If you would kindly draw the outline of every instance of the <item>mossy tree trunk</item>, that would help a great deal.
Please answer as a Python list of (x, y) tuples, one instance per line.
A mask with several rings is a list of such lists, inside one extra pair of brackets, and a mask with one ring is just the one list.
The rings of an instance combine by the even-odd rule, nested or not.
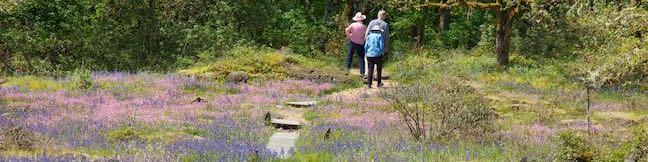
[(353, 6), (356, 1), (357, 0), (345, 0), (344, 3), (343, 9), (338, 18), (338, 25), (340, 30), (344, 30), (348, 24), (349, 20), (348, 20), (350, 16), (352, 13)]
[(497, 65), (498, 69), (502, 69), (507, 67), (509, 63), (509, 52), (511, 41), (511, 35), (513, 27), (512, 25), (515, 17), (518, 12), (522, 3), (528, 3), (528, 1), (524, 0), (519, 1), (507, 6), (502, 0), (498, 0), (494, 3), (471, 2), (463, 1), (458, 1), (450, 3), (428, 3), (417, 6), (420, 8), (428, 8), (437, 7), (441, 9), (449, 9), (454, 6), (463, 6), (471, 8), (487, 8), (496, 10), (496, 27), (495, 31), (496, 43)]
[[(517, 14), (518, 8), (517, 6), (513, 6), (506, 9), (502, 7), (498, 8), (496, 12), (495, 32), (496, 42), (497, 66), (498, 68), (502, 69), (507, 67), (509, 63), (509, 52), (511, 41), (511, 35), (513, 27), (512, 26), (515, 15)], [(501, 4), (501, 0), (496, 1)]]
[[(450, 17), (450, 8), (440, 8), (439, 11), (439, 31), (446, 31), (449, 29)], [(443, 0), (440, 2), (444, 4), (448, 2), (448, 0)]]

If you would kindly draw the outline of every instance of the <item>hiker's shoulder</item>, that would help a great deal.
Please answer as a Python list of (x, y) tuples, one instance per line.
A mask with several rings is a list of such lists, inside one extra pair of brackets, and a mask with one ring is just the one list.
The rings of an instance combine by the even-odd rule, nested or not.
[(375, 19), (371, 21), (371, 23), (382, 24), (388, 24), (384, 21), (379, 19)]

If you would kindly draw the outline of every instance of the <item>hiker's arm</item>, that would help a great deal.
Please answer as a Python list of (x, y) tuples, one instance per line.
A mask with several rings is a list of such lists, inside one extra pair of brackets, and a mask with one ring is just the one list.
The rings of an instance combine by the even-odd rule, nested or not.
[(348, 39), (349, 38), (351, 37), (351, 25), (350, 25), (345, 29), (345, 33)]
[(374, 24), (374, 21), (371, 21), (367, 27), (366, 31), (365, 32), (365, 38), (364, 36), (365, 40), (366, 40), (369, 33), (371, 29)]
[(390, 34), (389, 29), (389, 25), (386, 25), (384, 33), (385, 36), (384, 41), (384, 51), (387, 52), (389, 48)]

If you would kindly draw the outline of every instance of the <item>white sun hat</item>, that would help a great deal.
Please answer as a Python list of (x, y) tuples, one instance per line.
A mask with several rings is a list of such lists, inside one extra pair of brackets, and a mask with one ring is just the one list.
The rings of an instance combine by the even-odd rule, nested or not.
[(366, 19), (366, 15), (364, 15), (360, 12), (357, 12), (353, 18), (351, 19), (354, 21), (362, 21)]

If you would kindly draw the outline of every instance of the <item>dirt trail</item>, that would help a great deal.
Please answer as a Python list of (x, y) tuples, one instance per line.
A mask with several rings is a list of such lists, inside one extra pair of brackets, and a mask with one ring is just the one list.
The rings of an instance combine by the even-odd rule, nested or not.
[[(375, 80), (373, 84), (373, 88), (370, 89), (365, 86), (358, 88), (349, 89), (334, 93), (330, 95), (326, 96), (320, 99), (327, 100), (339, 100), (343, 101), (350, 100), (354, 100), (360, 98), (377, 97), (378, 92), (385, 89), (392, 88), (398, 86), (398, 83), (388, 79), (383, 79), (383, 87), (378, 88)], [(304, 117), (304, 108), (298, 108), (287, 105), (277, 105), (276, 107), (271, 109), (271, 113), (274, 115), (276, 114), (278, 118), (293, 120), (298, 121), (304, 125), (311, 125)], [(350, 75), (354, 77), (360, 77), (359, 69), (350, 69)], [(384, 76), (389, 76), (389, 73), (384, 72)]]
[[(392, 88), (393, 88), (399, 85), (395, 82), (391, 80), (387, 79), (383, 79), (382, 81), (383, 83), (383, 87), (379, 88), (377, 86), (377, 82), (374, 80), (373, 84), (371, 89), (367, 88), (366, 85), (360, 88), (356, 88), (344, 90), (339, 92), (336, 92), (330, 95), (325, 97), (325, 99), (345, 100), (348, 99), (355, 99), (362, 96), (367, 97), (369, 97), (376, 96), (378, 92), (385, 89)], [(355, 77), (360, 77), (359, 70), (360, 69), (351, 69), (349, 74)], [(390, 76), (388, 72), (383, 71), (383, 78), (387, 78)]]
[[(304, 116), (305, 108), (306, 107), (316, 106), (315, 104), (299, 105), (291, 105), (292, 103), (284, 103), (269, 109), (273, 119), (272, 124), (293, 123), (297, 123), (297, 129), (277, 129), (273, 135), (268, 140), (267, 148), (280, 153), (280, 157), (285, 158), (292, 156), (292, 153), (286, 151), (293, 149), (299, 137), (300, 127), (306, 126), (310, 126), (310, 122), (306, 120)], [(377, 89), (377, 83), (374, 83), (374, 88), (369, 89), (365, 86), (358, 88), (349, 89), (326, 96), (319, 99), (328, 100), (337, 100), (342, 101), (355, 100), (361, 98), (377, 97), (377, 93), (387, 88), (391, 88), (397, 86), (397, 84), (387, 79), (383, 79), (383, 87)], [(355, 69), (350, 71), (355, 72), (350, 74), (353, 77), (360, 77), (359, 70)]]

